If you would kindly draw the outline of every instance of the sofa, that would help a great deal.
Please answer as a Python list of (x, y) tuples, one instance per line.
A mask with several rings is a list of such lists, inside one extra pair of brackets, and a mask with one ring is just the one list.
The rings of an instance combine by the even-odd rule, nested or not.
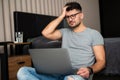
[[(120, 65), (120, 57), (119, 59), (120, 55), (120, 38), (104, 38), (105, 47), (106, 57), (106, 67), (98, 73), (94, 74), (93, 79), (94, 80), (120, 80), (120, 67), (119, 69)], [(60, 48), (61, 46), (62, 41), (57, 41), (59, 40), (54, 41), (47, 39), (42, 36), (41, 36), (34, 38), (29, 40), (27, 40), (32, 42), (31, 48)]]
[(106, 67), (98, 73), (94, 74), (93, 80), (120, 80), (120, 37), (118, 38), (104, 38), (105, 47), (106, 59)]

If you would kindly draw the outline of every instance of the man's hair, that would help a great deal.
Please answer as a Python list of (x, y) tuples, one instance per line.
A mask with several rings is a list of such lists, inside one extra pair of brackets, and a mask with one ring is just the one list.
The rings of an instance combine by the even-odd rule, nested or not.
[(81, 5), (77, 2), (69, 2), (64, 6), (68, 6), (66, 10), (67, 11), (73, 10), (74, 9), (82, 11), (82, 9)]

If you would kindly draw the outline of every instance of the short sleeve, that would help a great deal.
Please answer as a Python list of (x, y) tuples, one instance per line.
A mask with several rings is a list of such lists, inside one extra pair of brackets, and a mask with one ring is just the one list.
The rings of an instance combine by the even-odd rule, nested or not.
[(92, 43), (93, 42), (92, 44), (93, 46), (98, 45), (104, 45), (104, 41), (102, 35), (99, 33), (101, 32), (95, 31), (91, 34), (93, 35), (92, 39), (93, 37), (92, 41), (93, 39)]

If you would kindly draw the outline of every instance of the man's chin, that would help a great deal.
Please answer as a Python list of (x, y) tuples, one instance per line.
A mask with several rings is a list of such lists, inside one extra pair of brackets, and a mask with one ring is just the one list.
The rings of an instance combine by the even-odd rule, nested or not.
[(74, 28), (76, 26), (74, 25), (68, 25), (72, 28)]
[(69, 26), (72, 28), (76, 28), (78, 26)]
[(71, 25), (73, 24), (69, 25), (69, 26), (74, 29), (75, 28), (80, 26), (78, 25), (82, 24), (80, 23), (77, 25)]

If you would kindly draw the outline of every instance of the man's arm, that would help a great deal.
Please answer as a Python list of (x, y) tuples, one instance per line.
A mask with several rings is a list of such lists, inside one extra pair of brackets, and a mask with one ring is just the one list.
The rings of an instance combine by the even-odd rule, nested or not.
[[(105, 60), (105, 53), (104, 46), (102, 45), (96, 45), (98, 46), (93, 46), (93, 50), (95, 55), (96, 60), (95, 64), (91, 65), (93, 66), (88, 66), (91, 67), (93, 69), (93, 73), (96, 73), (103, 69), (105, 66), (106, 61)], [(89, 68), (85, 67), (87, 68), (84, 67), (82, 68), (80, 68), (77, 73), (79, 75), (83, 77), (87, 78), (91, 75), (90, 74)]]
[(54, 40), (59, 39), (61, 38), (61, 34), (59, 30), (56, 30), (56, 28), (64, 18), (65, 17), (66, 7), (64, 7), (63, 10), (62, 14), (57, 18), (48, 24), (42, 32), (42, 35), (47, 38), (50, 39)]
[(105, 67), (105, 62), (106, 64), (105, 57), (105, 53), (104, 46), (102, 45), (97, 45), (99, 46), (94, 46), (93, 48), (96, 60), (96, 63), (90, 67), (92, 68), (94, 73), (98, 72)]

